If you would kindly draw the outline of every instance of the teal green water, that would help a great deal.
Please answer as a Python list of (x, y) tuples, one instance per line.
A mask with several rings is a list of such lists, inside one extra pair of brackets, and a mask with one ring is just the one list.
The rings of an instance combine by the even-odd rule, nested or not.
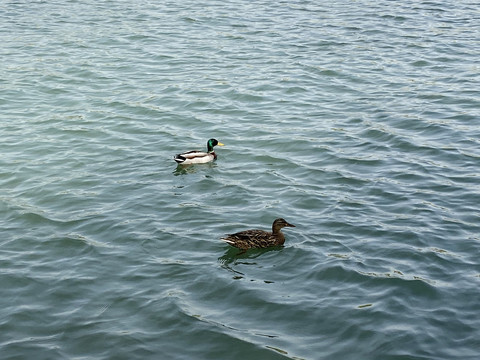
[[(0, 359), (477, 359), (480, 352), (480, 177), (480, 7), (477, 1), (235, 1), (2, 1), (0, 5), (0, 226)], [(287, 240), (283, 248), (241, 254), (219, 240), (224, 234), (252, 228), (268, 229), (277, 216), (297, 225), (284, 230)], [(183, 150), (203, 149), (211, 136), (224, 143), (215, 163), (178, 169), (172, 157)]]

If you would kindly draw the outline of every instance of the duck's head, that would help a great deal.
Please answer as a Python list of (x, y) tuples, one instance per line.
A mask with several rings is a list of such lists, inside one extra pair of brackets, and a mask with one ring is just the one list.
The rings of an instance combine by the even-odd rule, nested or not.
[(288, 223), (285, 219), (281, 218), (278, 218), (273, 222), (272, 229), (274, 233), (278, 231), (282, 228), (287, 227), (295, 227), (295, 225)]
[(208, 152), (213, 152), (213, 147), (218, 145), (219, 146), (224, 146), (224, 144), (219, 142), (218, 141), (218, 140), (212, 138), (207, 141), (207, 148)]

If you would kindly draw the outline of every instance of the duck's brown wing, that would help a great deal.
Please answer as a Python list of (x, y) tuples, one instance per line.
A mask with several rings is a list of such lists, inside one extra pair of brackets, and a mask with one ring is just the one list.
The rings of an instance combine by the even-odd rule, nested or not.
[(231, 245), (240, 249), (261, 248), (266, 248), (275, 245), (275, 239), (271, 233), (261, 230), (248, 230), (232, 234), (227, 235), (223, 240)]
[(180, 155), (188, 159), (190, 159), (198, 157), (203, 157), (208, 155), (208, 153), (206, 152), (194, 150), (192, 151), (191, 151), (179, 154), (177, 155)]
[(203, 157), (208, 155), (208, 153), (202, 151), (192, 150), (194, 151), (190, 151), (178, 154), (175, 155), (175, 159), (193, 159), (199, 157)]

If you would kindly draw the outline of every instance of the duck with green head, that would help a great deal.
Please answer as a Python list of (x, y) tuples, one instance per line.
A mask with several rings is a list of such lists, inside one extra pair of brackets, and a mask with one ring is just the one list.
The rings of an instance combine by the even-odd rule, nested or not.
[(195, 150), (182, 153), (175, 155), (174, 160), (179, 164), (184, 165), (206, 163), (215, 160), (217, 156), (214, 151), (214, 146), (225, 146), (217, 140), (212, 138), (207, 141), (207, 152)]
[(282, 246), (285, 241), (284, 235), (281, 231), (282, 228), (287, 227), (295, 227), (295, 225), (288, 223), (284, 218), (277, 218), (272, 225), (272, 232), (261, 230), (247, 230), (228, 235), (220, 240), (222, 240), (230, 245), (245, 251), (254, 248), (266, 248), (276, 246)]

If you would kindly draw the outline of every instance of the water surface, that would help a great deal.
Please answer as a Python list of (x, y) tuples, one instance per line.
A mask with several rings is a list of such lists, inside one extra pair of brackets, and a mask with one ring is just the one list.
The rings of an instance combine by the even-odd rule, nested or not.
[[(0, 10), (0, 108), (0, 228), (0, 346), (3, 359), (353, 359), (476, 359), (480, 351), (479, 289), (480, 217), (480, 61), (480, 10), (475, 1), (299, 1), (185, 1), (181, 2), (123, 1), (3, 1)], [(218, 240), (224, 234), (252, 228), (268, 229), (276, 217), (283, 217), (298, 227), (286, 229), (286, 247), (237, 255), (237, 251)], [(224, 143), (215, 163), (179, 169), (171, 157), (182, 150), (203, 149), (211, 136)]]

